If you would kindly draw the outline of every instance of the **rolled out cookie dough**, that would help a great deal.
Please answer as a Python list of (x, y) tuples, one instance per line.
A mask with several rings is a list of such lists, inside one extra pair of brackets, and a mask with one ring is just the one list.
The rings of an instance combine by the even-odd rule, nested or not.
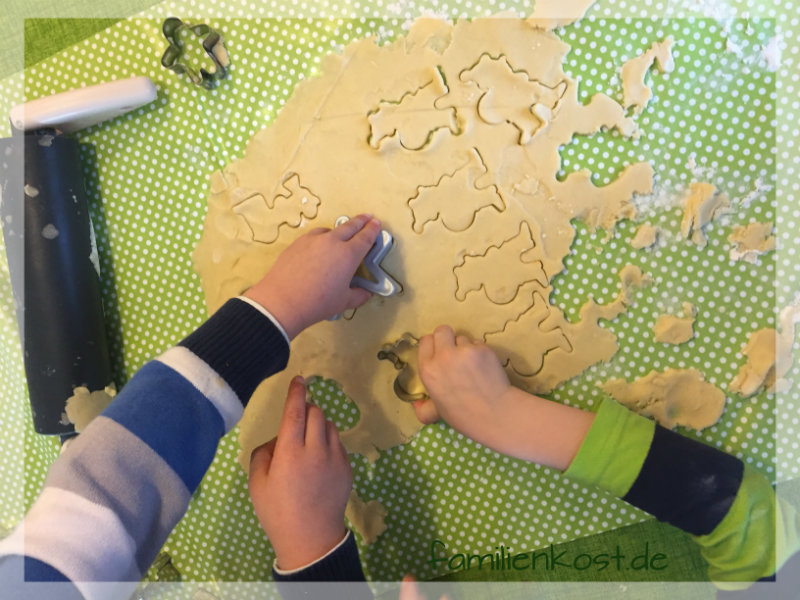
[(660, 315), (657, 319), (653, 327), (655, 339), (658, 342), (673, 344), (679, 344), (684, 343), (690, 340), (694, 337), (694, 332), (693, 328), (696, 314), (696, 308), (689, 303), (683, 303), (683, 317), (669, 314)]
[(667, 369), (663, 372), (652, 372), (630, 383), (622, 379), (613, 379), (598, 385), (609, 395), (632, 410), (644, 416), (653, 418), (663, 426), (671, 429), (679, 425), (701, 430), (716, 423), (722, 415), (725, 405), (725, 395), (720, 389), (705, 381), (701, 373), (694, 369), (679, 370)]
[(772, 222), (760, 223), (756, 222), (747, 225), (734, 228), (728, 239), (734, 246), (730, 251), (730, 259), (734, 261), (741, 260), (754, 264), (758, 262), (758, 256), (776, 250), (776, 239), (773, 233), (773, 226)]
[[(587, 298), (578, 322), (570, 322), (551, 301), (553, 279), (561, 272), (575, 236), (572, 220), (583, 220), (589, 230), (613, 229), (618, 220), (637, 217), (634, 195), (652, 193), (654, 170), (648, 162), (629, 164), (613, 182), (595, 187), (589, 171), (578, 171), (559, 181), (562, 147), (576, 136), (590, 136), (615, 130), (628, 139), (640, 135), (635, 120), (611, 97), (596, 93), (586, 104), (578, 96), (578, 83), (562, 70), (569, 46), (536, 23), (514, 18), (492, 18), (452, 23), (434, 19), (417, 19), (406, 36), (384, 46), (371, 39), (357, 41), (322, 61), (319, 75), (300, 82), (272, 125), (254, 135), (243, 156), (212, 175), (203, 235), (193, 254), (210, 313), (258, 281), (288, 244), (313, 227), (331, 227), (338, 216), (372, 212), (397, 242), (382, 265), (404, 287), (401, 295), (374, 299), (341, 320), (319, 323), (294, 338), (288, 368), (258, 386), (240, 424), (241, 463), (253, 449), (276, 435), (289, 378), (297, 374), (335, 379), (361, 412), (358, 424), (340, 434), (346, 449), (375, 461), (379, 452), (408, 441), (421, 427), (410, 405), (397, 399), (393, 385), (398, 373), (391, 361), (378, 359), (379, 351), (408, 333), (419, 338), (444, 322), (468, 336), (488, 341), (505, 359), (505, 368), (516, 385), (544, 394), (596, 363), (610, 359), (618, 349), (616, 336), (598, 322), (622, 316), (631, 302), (630, 290), (647, 278), (635, 267), (623, 269), (621, 296), (605, 306)], [(515, 106), (497, 104), (505, 89), (519, 81), (532, 95), (514, 94)], [(498, 269), (494, 260), (500, 256), (511, 262)]]
[(796, 323), (800, 321), (800, 295), (792, 304), (781, 311), (779, 318), (780, 332), (772, 328), (765, 328), (752, 333), (742, 351), (747, 359), (729, 385), (729, 391), (745, 398), (755, 395), (765, 388), (770, 393), (789, 390), (791, 383), (786, 377), (793, 362), (792, 350)]

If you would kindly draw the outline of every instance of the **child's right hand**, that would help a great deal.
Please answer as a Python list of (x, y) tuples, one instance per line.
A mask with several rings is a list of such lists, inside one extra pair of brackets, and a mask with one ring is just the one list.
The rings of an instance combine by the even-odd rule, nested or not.
[(457, 336), (449, 326), (440, 326), (430, 335), (423, 336), (419, 343), (419, 372), (430, 398), (415, 402), (414, 407), (420, 421), (427, 424), (443, 419), (456, 430), (476, 441), (499, 451), (507, 445), (502, 442), (508, 430), (508, 424), (518, 420), (518, 406), (513, 389), (497, 357), (489, 347), (463, 336)]
[(569, 466), (593, 421), (593, 414), (534, 396), (512, 386), (496, 355), (487, 345), (462, 336), (457, 336), (449, 326), (440, 326), (430, 335), (422, 337), (419, 344), (419, 372), (430, 398), (415, 402), (414, 407), (420, 422), (428, 424), (442, 418), (453, 428), (470, 438), (500, 453), (564, 470)]

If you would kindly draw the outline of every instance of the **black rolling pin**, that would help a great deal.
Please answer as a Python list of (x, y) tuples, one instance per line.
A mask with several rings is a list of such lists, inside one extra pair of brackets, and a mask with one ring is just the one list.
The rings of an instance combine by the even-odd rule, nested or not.
[[(60, 134), (101, 121), (141, 105), (149, 95), (155, 96), (155, 89), (151, 82), (139, 79), (93, 86), (101, 90), (93, 94), (90, 87), (44, 99), (37, 108), (32, 102), (25, 106), (24, 116), (16, 119), (12, 110), (12, 125), (25, 132), (0, 142), (0, 156), (4, 172), (2, 212), (3, 229), (20, 331), (34, 426), (37, 433), (63, 436), (74, 432), (73, 425), (64, 419), (66, 401), (80, 385), (93, 391), (103, 389), (112, 382), (101, 296), (99, 265), (89, 213), (78, 141)], [(130, 85), (130, 81), (141, 96), (129, 102)], [(85, 110), (76, 112), (76, 105)]]

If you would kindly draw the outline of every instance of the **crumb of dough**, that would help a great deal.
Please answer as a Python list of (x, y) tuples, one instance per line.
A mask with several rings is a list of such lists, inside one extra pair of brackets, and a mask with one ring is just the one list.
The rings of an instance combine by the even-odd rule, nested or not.
[(352, 490), (346, 507), (345, 516), (362, 537), (365, 544), (373, 544), (377, 539), (386, 529), (385, 518), (387, 514), (386, 510), (380, 502), (376, 500), (365, 502), (361, 499), (355, 490)]
[(674, 62), (671, 51), (674, 41), (671, 36), (660, 42), (656, 42), (645, 52), (641, 55), (625, 62), (621, 69), (621, 73), (624, 99), (623, 104), (624, 109), (633, 108), (635, 114), (641, 113), (646, 107), (653, 95), (651, 88), (645, 84), (645, 78), (654, 63), (662, 74), (670, 72), (674, 69)]
[(741, 353), (746, 357), (746, 362), (742, 365), (729, 386), (729, 391), (744, 398), (752, 396), (765, 389), (769, 393), (787, 391), (791, 386), (791, 382), (787, 377), (793, 361), (792, 349), (794, 342), (796, 322), (800, 322), (800, 294), (792, 304), (783, 309), (779, 316), (780, 332), (772, 328), (766, 328), (752, 332)]
[(697, 430), (701, 430), (714, 424), (720, 419), (725, 407), (725, 394), (711, 383), (706, 382), (702, 374), (694, 369), (667, 369), (663, 372), (653, 371), (630, 383), (623, 379), (613, 379), (597, 385), (621, 404), (642, 415), (652, 418), (663, 426), (671, 429), (678, 425), (684, 426)]
[(84, 430), (89, 423), (107, 407), (116, 395), (116, 390), (113, 383), (101, 390), (91, 391), (82, 385), (75, 388), (71, 397), (67, 399), (65, 409), (65, 416), (68, 422), (73, 423), (76, 432), (80, 432)]
[(660, 315), (657, 319), (653, 327), (655, 341), (677, 345), (691, 340), (694, 336), (694, 325), (696, 313), (696, 309), (691, 303), (683, 303), (683, 310), (684, 316), (680, 317), (675, 315), (669, 314)]
[(640, 226), (631, 241), (631, 246), (635, 249), (646, 249), (652, 247), (657, 241), (660, 230), (656, 227), (645, 223)]
[(700, 247), (705, 247), (707, 239), (703, 230), (713, 220), (729, 212), (730, 201), (727, 195), (719, 192), (714, 185), (702, 182), (693, 182), (690, 186), (690, 191), (685, 203), (684, 213), (681, 226), (681, 232), (683, 237), (690, 240)]
[(734, 228), (727, 240), (735, 245), (730, 251), (730, 259), (734, 261), (741, 260), (757, 265), (759, 255), (776, 250), (776, 239), (773, 233), (773, 222), (761, 223), (755, 222), (747, 225)]

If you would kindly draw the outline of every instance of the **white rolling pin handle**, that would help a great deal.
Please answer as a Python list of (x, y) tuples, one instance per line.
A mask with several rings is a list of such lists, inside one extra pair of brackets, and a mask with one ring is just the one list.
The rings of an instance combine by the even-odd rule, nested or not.
[(18, 130), (28, 131), (46, 128), (57, 130), (64, 133), (71, 133), (119, 116), (154, 101), (157, 95), (157, 88), (148, 77), (136, 77), (114, 81), (77, 89), (34, 100), (14, 107), (10, 113), (11, 124)]

